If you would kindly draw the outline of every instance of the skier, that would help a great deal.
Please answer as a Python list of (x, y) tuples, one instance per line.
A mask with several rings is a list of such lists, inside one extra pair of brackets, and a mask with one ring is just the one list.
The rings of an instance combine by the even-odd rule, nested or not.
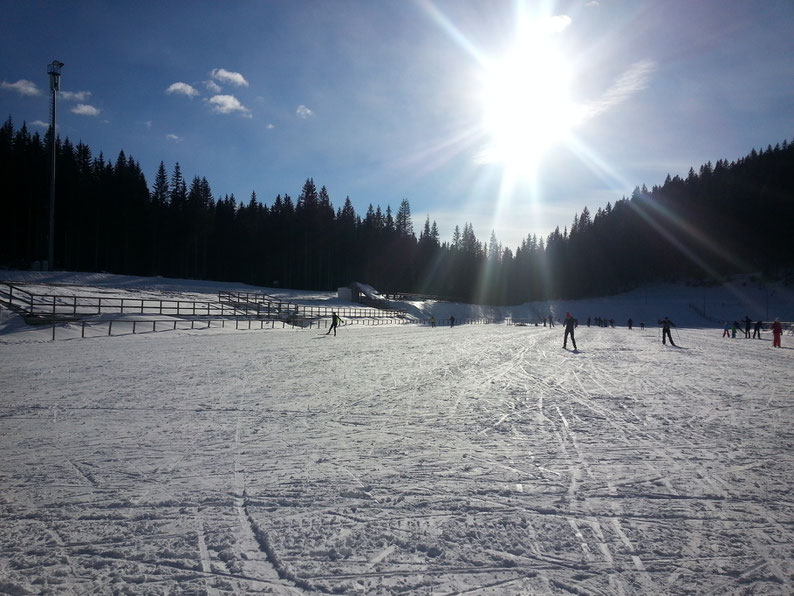
[(640, 325), (641, 330), (643, 331), (645, 330), (645, 326), (644, 322), (641, 322)]
[(763, 323), (760, 320), (755, 323), (754, 327), (753, 338), (757, 338), (760, 339), (761, 337), (761, 331)]
[(629, 318), (628, 321), (628, 329), (631, 330), (633, 329), (633, 322), (632, 318)]
[(432, 328), (435, 328), (436, 326), (436, 321), (434, 316), (431, 316), (430, 319), (430, 323)]
[(592, 317), (588, 316), (587, 321), (587, 327), (589, 328), (591, 325), (591, 318)]
[(450, 326), (451, 328), (454, 327), (455, 322), (455, 318), (454, 315), (451, 315), (450, 318)]
[(739, 326), (738, 322), (734, 321), (732, 324), (731, 331), (731, 338), (736, 338), (737, 330)]
[(752, 322), (748, 315), (745, 318), (745, 338), (749, 338), (751, 337), (750, 333)]
[(563, 323), (565, 328), (564, 337), (564, 349), (567, 349), (567, 342), (569, 334), (573, 345), (574, 351), (577, 351), (577, 348), (574, 336), (574, 330), (576, 325), (576, 321), (569, 312), (566, 312), (566, 316)]
[(776, 318), (774, 323), (772, 324), (773, 340), (773, 347), (781, 347), (782, 326), (779, 318)]
[(666, 315), (663, 320), (657, 322), (662, 325), (662, 334), (663, 344), (667, 345), (666, 344), (666, 339), (669, 338), (671, 345), (675, 347), (676, 345), (673, 340), (671, 334), (670, 327), (675, 325)]
[(332, 330), (334, 334), (334, 336), (336, 336), (336, 330), (338, 325), (341, 321), (341, 319), (334, 310), (333, 312), (332, 310), (332, 322), (330, 327), (326, 335), (330, 334)]
[(730, 331), (731, 327), (729, 322), (726, 321), (725, 325), (724, 326), (723, 338), (725, 337), (729, 337), (730, 339)]
[(550, 314), (548, 317), (549, 327), (552, 328), (554, 327), (553, 320), (553, 318)]

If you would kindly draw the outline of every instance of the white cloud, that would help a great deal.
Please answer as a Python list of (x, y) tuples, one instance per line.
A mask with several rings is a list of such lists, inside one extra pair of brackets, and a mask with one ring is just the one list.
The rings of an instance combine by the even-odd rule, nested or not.
[(621, 75), (612, 87), (598, 100), (587, 105), (585, 109), (585, 117), (594, 117), (624, 102), (632, 95), (646, 88), (650, 77), (656, 68), (656, 63), (649, 60), (644, 60), (631, 65), (627, 71)]
[(22, 95), (29, 96), (36, 96), (42, 94), (34, 82), (25, 79), (21, 79), (14, 83), (9, 83), (3, 80), (0, 84), (0, 88), (5, 89), (9, 89), (17, 92)]
[(594, 8), (599, 6), (601, 4), (596, 0), (592, 0), (586, 3), (587, 8), (588, 7)]
[(64, 100), (71, 101), (84, 102), (93, 94), (89, 91), (80, 91), (76, 92), (64, 91), (59, 92), (59, 96)]
[(248, 88), (249, 84), (242, 74), (236, 72), (228, 71), (222, 68), (219, 69), (215, 68), (210, 73), (213, 78), (222, 82), (232, 84), (236, 86), (244, 86)]
[(275, 125), (271, 123), (268, 123), (266, 127), (266, 129), (271, 130), (275, 128)]
[(204, 81), (204, 84), (207, 89), (211, 92), (216, 94), (221, 93), (222, 89), (218, 84), (211, 80), (206, 80), (208, 81)]
[(195, 88), (188, 84), (183, 82), (177, 82), (172, 84), (164, 91), (168, 94), (180, 94), (185, 95), (189, 97), (193, 97), (199, 95), (199, 92)]
[(89, 116), (98, 116), (100, 113), (102, 111), (93, 106), (81, 103), (71, 109), (71, 112), (75, 114)]
[[(51, 125), (47, 122), (45, 122), (40, 120), (36, 120), (30, 123), (33, 124), (31, 125), (38, 127), (45, 128), (45, 129), (49, 127)], [(55, 126), (58, 127), (58, 125)]]
[(296, 114), (299, 118), (303, 119), (307, 119), (311, 118), (315, 113), (305, 105), (301, 104), (296, 109)]
[(251, 111), (243, 105), (237, 98), (231, 95), (216, 95), (205, 101), (207, 101), (216, 113), (227, 114), (239, 112), (243, 115), (248, 115)]
[(165, 136), (167, 140), (174, 143), (180, 143), (183, 139), (183, 138), (177, 135), (173, 134), (169, 134)]

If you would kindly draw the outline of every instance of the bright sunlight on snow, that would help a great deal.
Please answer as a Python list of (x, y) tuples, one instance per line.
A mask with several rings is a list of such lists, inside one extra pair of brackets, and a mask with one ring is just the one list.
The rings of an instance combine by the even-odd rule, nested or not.
[[(76, 324), (47, 328), (30, 328), (7, 310), (0, 311), (0, 450), (0, 594), (242, 594), (246, 593), (445, 594), (782, 594), (794, 587), (794, 443), (792, 397), (794, 337), (784, 335), (782, 349), (773, 349), (769, 330), (760, 339), (722, 338), (722, 327), (696, 314), (702, 303), (716, 319), (791, 315), (794, 302), (786, 288), (756, 289), (661, 287), (590, 301), (537, 304), (491, 310), (446, 303), (404, 303), (410, 318), (436, 317), (440, 325), (343, 325), (335, 338), (324, 329), (285, 327), (245, 330), (219, 327), (102, 334), (82, 339)], [(90, 274), (35, 274), (3, 271), (0, 277), (40, 288), (59, 280), (58, 292), (209, 298), (232, 285)], [(577, 352), (562, 349), (561, 325), (445, 324), (449, 316), (527, 319), (550, 312), (558, 320), (568, 309), (578, 319)], [(677, 348), (661, 344), (657, 319), (672, 317)], [(292, 295), (291, 300), (344, 306), (333, 294)], [(586, 327), (586, 316), (616, 318), (616, 327)]]

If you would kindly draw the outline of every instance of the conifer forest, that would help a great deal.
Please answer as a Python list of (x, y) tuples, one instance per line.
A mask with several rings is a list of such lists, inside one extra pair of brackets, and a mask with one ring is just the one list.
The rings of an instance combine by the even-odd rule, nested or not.
[[(188, 180), (177, 162), (169, 170), (162, 162), (153, 181), (147, 181), (138, 162), (121, 150), (113, 162), (84, 145), (56, 138), (55, 269), (230, 281), (298, 289), (329, 290), (360, 280), (384, 292), (414, 293), (483, 304), (512, 304), (552, 298), (576, 298), (613, 293), (655, 281), (716, 280), (729, 275), (750, 272), (778, 278), (794, 265), (794, 144), (785, 141), (732, 162), (721, 160), (690, 169), (686, 178), (670, 175), (659, 185), (637, 187), (630, 196), (590, 211), (587, 196), (570, 224), (542, 238), (529, 234), (518, 247), (503, 247), (492, 232), (487, 242), (479, 239), (470, 223), (461, 222), (449, 240), (443, 240), (430, 216), (421, 224), (414, 223), (408, 199), (403, 199), (396, 212), (373, 197), (366, 214), (356, 212), (349, 197), (335, 203), (325, 188), (308, 177), (295, 197), (286, 194), (273, 197), (215, 195), (207, 178), (197, 175)], [(26, 268), (47, 260), (51, 134), (31, 133), (24, 123), (18, 130), (9, 116), (0, 130), (0, 213), (0, 266)]]

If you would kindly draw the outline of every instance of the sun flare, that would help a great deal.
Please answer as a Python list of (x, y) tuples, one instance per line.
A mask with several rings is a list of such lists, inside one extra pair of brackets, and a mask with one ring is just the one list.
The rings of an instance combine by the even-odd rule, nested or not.
[(500, 59), (487, 65), (482, 82), (483, 125), (488, 141), (482, 160), (489, 163), (500, 163), (515, 171), (532, 171), (547, 150), (567, 138), (571, 130), (580, 120), (580, 111), (570, 98), (571, 70), (564, 58), (544, 36), (521, 39), (512, 51)]

